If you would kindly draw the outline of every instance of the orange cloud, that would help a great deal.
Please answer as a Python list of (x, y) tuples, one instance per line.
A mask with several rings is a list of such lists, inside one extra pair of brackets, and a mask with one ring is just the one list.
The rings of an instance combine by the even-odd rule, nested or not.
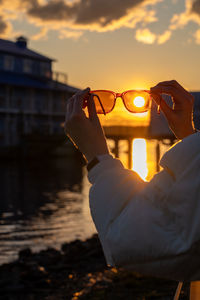
[(138, 29), (136, 32), (135, 36), (136, 40), (139, 40), (137, 41), (142, 42), (146, 44), (153, 44), (156, 40), (156, 35), (153, 33), (147, 28), (143, 29)]
[(194, 34), (195, 42), (198, 44), (200, 44), (200, 29), (198, 29)]
[(184, 28), (188, 23), (192, 21), (200, 25), (200, 0), (186, 0), (185, 5), (186, 8), (184, 12), (178, 15), (179, 14), (175, 14), (171, 20), (170, 30), (175, 30), (180, 28)]
[(0, 0), (0, 13), (10, 21), (13, 19), (26, 18), (28, 22), (41, 29), (39, 33), (33, 36), (33, 39), (45, 38), (45, 34), (50, 30), (57, 30), (61, 38), (65, 37), (76, 38), (82, 35), (82, 31), (85, 30), (101, 32), (106, 31), (115, 30), (122, 27), (134, 28), (139, 23), (145, 24), (157, 21), (155, 10), (151, 9), (157, 2), (164, 1), (162, 0), (99, 0), (48, 0), (12, 0), (12, 6), (9, 0)]
[(142, 42), (146, 44), (152, 44), (156, 43), (160, 45), (163, 44), (170, 39), (171, 35), (171, 31), (170, 30), (166, 30), (163, 34), (159, 35), (155, 35), (157, 34), (151, 32), (148, 28), (144, 28), (146, 29), (138, 29), (136, 32), (135, 38), (140, 42)]
[[(10, 37), (14, 35), (11, 24), (13, 19), (22, 20), (24, 19), (35, 27), (39, 29), (37, 34), (30, 37), (35, 40), (47, 38), (48, 32), (53, 30), (58, 32), (58, 37), (62, 39), (65, 38), (77, 39), (81, 37), (85, 31), (90, 31), (103, 32), (116, 30), (123, 27), (128, 28), (133, 28), (138, 27), (135, 34), (135, 38), (140, 42), (148, 44), (154, 44), (152, 43), (162, 44), (170, 39), (172, 30), (179, 24), (186, 22), (184, 17), (178, 16), (174, 16), (170, 25), (162, 34), (156, 34), (151, 32), (147, 27), (148, 24), (159, 21), (155, 5), (165, 0), (76, 0), (12, 0), (12, 5), (10, 0), (0, 0), (0, 35)], [(196, 11), (192, 14), (198, 13), (198, 6), (197, 4), (200, 0), (195, 0), (186, 11)], [(188, 5), (192, 1), (186, 0)], [(25, 32), (20, 34), (27, 34)]]
[[(192, 22), (197, 24), (200, 25), (200, 0), (186, 0), (185, 3), (185, 11), (182, 13), (178, 15), (179, 14), (175, 14), (171, 20), (170, 30), (172, 30), (183, 29), (188, 23)], [(200, 44), (200, 29), (198, 29), (193, 35), (194, 39), (197, 44)]]
[(0, 15), (0, 36), (3, 38), (5, 38), (10, 34), (12, 30), (12, 26), (9, 22), (5, 20), (3, 16)]
[(60, 31), (59, 38), (62, 39), (67, 38), (71, 38), (75, 40), (77, 40), (81, 35), (82, 37), (83, 32), (79, 31), (66, 30), (64, 29)]
[(157, 37), (157, 43), (159, 44), (163, 44), (170, 39), (172, 32), (170, 30), (166, 30), (165, 32)]
[(32, 40), (36, 40), (47, 39), (47, 37), (48, 29), (46, 27), (42, 27), (39, 32), (39, 33), (36, 34), (31, 37)]

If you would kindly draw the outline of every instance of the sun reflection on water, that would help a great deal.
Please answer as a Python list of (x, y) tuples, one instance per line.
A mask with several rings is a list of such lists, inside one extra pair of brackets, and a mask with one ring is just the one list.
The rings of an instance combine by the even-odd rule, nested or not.
[(132, 169), (136, 172), (137, 172), (140, 177), (144, 180), (146, 180), (148, 174), (147, 159), (147, 143), (145, 139), (141, 138), (138, 138), (133, 140), (133, 154), (132, 152), (133, 165)]

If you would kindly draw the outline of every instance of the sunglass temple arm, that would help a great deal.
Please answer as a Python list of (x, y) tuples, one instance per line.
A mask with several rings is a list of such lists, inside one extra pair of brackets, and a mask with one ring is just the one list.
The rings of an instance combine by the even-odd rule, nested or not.
[(98, 95), (96, 94), (92, 94), (95, 96), (96, 96), (99, 102), (101, 107), (104, 114), (105, 116), (106, 114), (106, 113), (100, 99)]

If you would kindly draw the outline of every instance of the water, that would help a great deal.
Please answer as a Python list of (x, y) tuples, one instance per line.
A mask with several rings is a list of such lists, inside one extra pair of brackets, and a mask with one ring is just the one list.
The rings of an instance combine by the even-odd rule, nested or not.
[(15, 161), (1, 162), (0, 185), (0, 264), (15, 260), (18, 256), (18, 251), (24, 248), (30, 247), (34, 252), (49, 247), (53, 247), (59, 249), (62, 243), (71, 241), (77, 238), (84, 240), (96, 232), (90, 215), (88, 201), (89, 184), (86, 171), (76, 160), (71, 160), (65, 158), (44, 160)]
[[(91, 236), (96, 231), (90, 215), (88, 200), (88, 196), (90, 184), (87, 179), (87, 173), (86, 169), (81, 167), (80, 161), (64, 158), (56, 158), (58, 159), (19, 161), (1, 161), (0, 184), (0, 264), (15, 260), (18, 256), (18, 251), (25, 248), (30, 247), (34, 252), (49, 247), (53, 247), (59, 249), (64, 242), (69, 242), (78, 238), (83, 240)], [(134, 159), (133, 166), (137, 167), (136, 161), (140, 162), (138, 172), (142, 174), (148, 169), (148, 174), (147, 178), (151, 179), (156, 170), (155, 159), (155, 151), (156, 141), (148, 141), (146, 146), (142, 148), (146, 150), (142, 158), (142, 150), (138, 154), (134, 145), (133, 149)], [(122, 161), (127, 168), (128, 163), (127, 149), (127, 142), (122, 140), (119, 144), (120, 149), (119, 153)], [(170, 146), (161, 145), (161, 155)], [(109, 140), (109, 145), (112, 150), (113, 142)]]

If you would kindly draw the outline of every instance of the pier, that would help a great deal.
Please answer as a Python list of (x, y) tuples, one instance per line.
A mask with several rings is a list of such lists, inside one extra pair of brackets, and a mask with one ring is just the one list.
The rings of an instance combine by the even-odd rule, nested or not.
[(142, 138), (148, 140), (156, 140), (155, 154), (156, 156), (156, 170), (159, 171), (160, 169), (159, 165), (160, 157), (160, 146), (162, 143), (169, 146), (173, 145), (176, 139), (172, 132), (171, 132), (169, 128), (166, 120), (162, 114), (160, 115), (157, 114), (157, 107), (152, 103), (151, 112), (149, 126), (124, 126), (118, 125), (114, 126), (104, 126), (104, 129), (106, 137), (114, 141), (114, 146), (112, 150), (113, 153), (116, 158), (119, 158), (119, 140), (126, 140), (128, 145), (128, 168), (131, 169), (132, 167), (133, 140), (133, 139), (138, 138)]
[(131, 169), (132, 167), (132, 156), (133, 148), (132, 143), (134, 138), (147, 138), (148, 136), (148, 127), (140, 127), (134, 126), (136, 127), (130, 126), (121, 126), (117, 125), (119, 126), (105, 126), (104, 129), (106, 137), (114, 141), (114, 147), (112, 151), (116, 158), (119, 158), (119, 141), (122, 140), (126, 140), (128, 144), (128, 168)]

